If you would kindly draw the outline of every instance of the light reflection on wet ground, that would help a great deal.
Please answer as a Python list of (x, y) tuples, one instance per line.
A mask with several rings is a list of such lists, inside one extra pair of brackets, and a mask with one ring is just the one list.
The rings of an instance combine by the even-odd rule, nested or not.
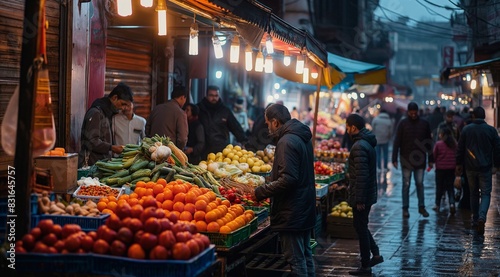
[[(373, 276), (500, 276), (500, 178), (494, 178), (492, 197), (484, 236), (478, 235), (470, 225), (470, 211), (458, 209), (455, 215), (449, 215), (448, 205), (443, 203), (440, 212), (436, 212), (431, 209), (434, 203), (435, 179), (434, 170), (425, 173), (424, 179), (426, 208), (431, 215), (427, 218), (422, 217), (418, 212), (416, 190), (412, 179), (410, 194), (410, 218), (406, 219), (402, 218), (401, 171), (392, 169), (387, 174), (388, 181), (386, 186), (379, 187), (379, 199), (377, 204), (372, 207), (370, 219), (370, 229), (379, 245), (381, 253), (384, 257), (385, 262), (372, 268)], [(348, 276), (348, 271), (355, 269), (358, 265), (358, 240), (333, 238), (324, 233), (318, 240), (319, 244), (316, 250), (316, 268), (317, 276)]]

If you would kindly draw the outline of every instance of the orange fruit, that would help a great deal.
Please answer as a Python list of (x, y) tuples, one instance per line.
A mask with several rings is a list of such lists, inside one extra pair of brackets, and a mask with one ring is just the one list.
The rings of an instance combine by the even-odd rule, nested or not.
[(241, 218), (242, 217), (238, 217), (233, 220), (233, 221), (237, 223), (239, 227), (241, 227), (245, 225), (246, 223), (245, 219)]
[(107, 208), (107, 203), (103, 201), (99, 201), (97, 204), (97, 209), (102, 212), (103, 210)]
[(174, 195), (177, 195), (179, 193), (186, 193), (185, 187), (179, 184), (177, 184), (173, 186), (173, 191), (172, 191)]
[(218, 206), (215, 202), (210, 202), (208, 205), (210, 206), (212, 210), (217, 209), (217, 205)]
[(119, 200), (123, 199), (128, 200), (130, 196), (128, 194), (124, 194), (122, 195), (117, 199)]
[(216, 197), (215, 202), (218, 204), (216, 205), (221, 205), (222, 200), (220, 199), (222, 198)]
[(205, 212), (208, 212), (212, 210), (212, 207), (208, 205), (207, 206), (205, 210)]
[(247, 219), (247, 222), (249, 222), (254, 219), (254, 216), (252, 214), (248, 213), (244, 213), (243, 217), (244, 215)]
[(170, 214), (174, 214), (177, 219), (180, 217), (180, 212), (175, 210), (170, 212), (172, 213)]
[(145, 195), (149, 196), (153, 196), (153, 189), (151, 188), (147, 188), (146, 190), (146, 194)]
[(238, 227), (236, 222), (232, 221), (228, 221), (230, 222), (226, 223), (226, 227), (227, 226), (233, 231), (237, 230), (240, 227)]
[(180, 213), (184, 211), (184, 203), (180, 202), (174, 202), (173, 209), (173, 210), (178, 212)]
[(134, 192), (133, 192), (129, 195), (129, 199), (132, 198), (138, 198), (138, 194)]
[(200, 190), (201, 190), (203, 194), (211, 190), (207, 188), (200, 188)]
[(140, 199), (134, 198), (130, 198), (129, 197), (128, 202), (131, 206), (135, 206), (133, 205), (138, 204), (139, 200)]
[(197, 201), (202, 200), (203, 200), (207, 203), (208, 203), (210, 202), (208, 198), (208, 197), (205, 196), (205, 195), (201, 195), (196, 198)]
[(165, 200), (162, 204), (162, 208), (165, 210), (172, 211), (173, 209), (174, 202), (171, 200)]
[(208, 223), (207, 227), (207, 231), (210, 232), (219, 232), (220, 228), (219, 224), (216, 222), (211, 222), (209, 223)]
[(234, 220), (234, 216), (232, 216), (232, 215), (228, 213), (223, 217), (226, 218), (227, 223), (228, 222)]
[(224, 200), (223, 201), (222, 199), (221, 204), (227, 206), (225, 207), (230, 207), (231, 205), (230, 201), (226, 199)]
[(167, 183), (165, 179), (164, 178), (160, 178), (155, 182), (158, 184), (162, 185), (164, 188), (167, 184)]
[(112, 201), (112, 202), (110, 201), (107, 205), (107, 209), (108, 209), (114, 212), (118, 204), (117, 203), (117, 202)]
[(214, 213), (214, 211), (210, 211), (205, 214), (205, 221), (208, 223), (216, 221), (218, 219), (217, 214)]
[(110, 202), (108, 201), (110, 200), (106, 197), (104, 197), (99, 200), (106, 203)]
[(190, 221), (193, 219), (193, 215), (189, 212), (188, 211), (184, 211), (180, 213), (180, 215), (179, 220)]
[(207, 214), (203, 211), (196, 211), (194, 214), (194, 219), (198, 221), (202, 220), (204, 221), (205, 219), (205, 215)]
[(161, 192), (157, 194), (156, 195), (155, 197), (158, 202), (163, 203), (164, 199), (165, 201), (164, 197), (164, 194), (162, 189), (162, 192)]
[(150, 181), (146, 183), (146, 188), (153, 188), (156, 183), (152, 181)]
[(102, 212), (101, 210), (101, 213), (106, 214), (113, 214), (115, 213), (111, 210), (106, 208), (106, 210), (105, 208)]
[(127, 200), (125, 199), (118, 199), (117, 204), (119, 205), (125, 203), (127, 203)]
[(207, 231), (207, 223), (205, 221), (199, 220), (201, 221), (196, 221), (195, 225), (197, 229), (198, 232), (203, 232)]
[(232, 232), (232, 229), (229, 227), (225, 225), (221, 227), (220, 228), (219, 232), (223, 234), (227, 234)]
[(215, 213), (217, 217), (217, 219), (221, 218), (222, 216), (222, 214), (220, 210), (216, 208), (211, 211), (211, 212)]
[(252, 210), (245, 210), (244, 212), (245, 216), (247, 214), (251, 214), (253, 218), (254, 216), (255, 218), (255, 212)]
[(163, 191), (164, 196), (164, 200), (173, 200), (174, 198), (173, 192), (170, 189), (166, 188)]
[(216, 221), (219, 225), (220, 226), (224, 226), (227, 222), (222, 219), (222, 218), (218, 219)]
[(159, 184), (155, 184), (153, 187), (153, 195), (155, 195), (155, 196), (160, 193), (162, 193), (164, 189), (163, 185)]
[(182, 184), (186, 181), (179, 179), (177, 179), (176, 182), (178, 184)]
[(141, 198), (146, 195), (146, 188), (142, 187), (139, 187), (135, 189), (135, 192), (138, 196), (138, 198)]
[(221, 211), (222, 215), (225, 215), (227, 213), (228, 209), (225, 205), (220, 205), (216, 208)]
[(147, 186), (145, 185), (147, 184), (143, 181), (138, 181), (136, 184), (136, 188), (139, 188)]
[(193, 185), (192, 184), (188, 182), (184, 182), (183, 185), (184, 185), (186, 189), (186, 193), (187, 192), (191, 189)]
[(117, 200), (115, 196), (111, 195), (109, 197), (108, 195), (108, 200), (111, 201), (115, 201), (116, 203)]
[(216, 194), (212, 191), (210, 191), (204, 194), (209, 198), (210, 201), (215, 201), (216, 199)]
[(195, 206), (196, 210), (205, 211), (207, 206), (207, 202), (204, 200), (200, 199), (195, 202)]
[(185, 198), (186, 194), (182, 192), (181, 192), (177, 194), (175, 194), (174, 199), (173, 201), (176, 202), (180, 202), (185, 203)]
[(185, 194), (185, 203), (194, 203), (192, 204), (196, 203), (196, 199), (197, 197), (195, 193), (191, 191)]
[(127, 255), (129, 258), (140, 259), (145, 259), (146, 255), (146, 253), (139, 243), (134, 243), (128, 248)]
[(191, 213), (192, 214), (194, 214), (196, 211), (195, 205), (191, 203), (186, 203), (184, 206), (184, 211), (187, 211)]

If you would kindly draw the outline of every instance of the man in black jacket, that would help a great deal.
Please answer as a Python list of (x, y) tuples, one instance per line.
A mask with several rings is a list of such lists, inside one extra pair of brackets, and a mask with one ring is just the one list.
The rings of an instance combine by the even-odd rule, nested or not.
[(460, 177), (463, 171), (464, 164), (469, 185), (470, 193), (470, 203), (472, 214), (472, 225), (477, 227), (477, 232), (482, 235), (484, 232), (484, 227), (490, 203), (490, 196), (492, 189), (492, 166), (496, 167), (500, 166), (500, 140), (497, 130), (485, 122), (485, 110), (481, 107), (475, 107), (472, 116), (473, 121), (463, 128), (458, 144), (456, 158), (457, 165), (456, 172), (456, 176)]
[(209, 86), (207, 90), (207, 95), (201, 102), (197, 104), (200, 110), (199, 117), (199, 121), (204, 127), (206, 139), (206, 145), (205, 152), (201, 158), (205, 157), (210, 153), (216, 153), (222, 151), (229, 143), (229, 132), (233, 133), (239, 143), (245, 145), (247, 141), (247, 138), (241, 126), (230, 109), (224, 105), (219, 96), (219, 88), (216, 86)]
[(272, 197), (271, 212), (271, 229), (279, 233), (281, 244), (286, 261), (290, 264), (293, 276), (315, 276), (314, 264), (310, 244), (311, 232), (315, 224), (315, 205), (316, 201), (315, 190), (314, 169), (313, 165), (314, 161), (313, 149), (311, 140), (312, 134), (309, 127), (295, 119), (292, 119), (288, 110), (284, 105), (274, 104), (265, 109), (265, 118), (270, 134), (276, 144), (275, 155), (270, 183), (255, 188), (255, 196), (258, 201)]
[(371, 206), (377, 202), (376, 157), (376, 153), (374, 147), (378, 144), (374, 134), (365, 128), (365, 121), (359, 114), (350, 114), (346, 120), (346, 131), (353, 141), (353, 145), (350, 151), (348, 162), (349, 165), (348, 170), (349, 183), (348, 190), (348, 201), (353, 210), (353, 225), (358, 235), (361, 260), (361, 265), (357, 270), (348, 272), (352, 275), (366, 275), (371, 276), (371, 267), (382, 262), (383, 258), (380, 254), (379, 249), (368, 227)]
[(120, 145), (114, 145), (112, 131), (112, 117), (124, 106), (130, 106), (133, 101), (133, 94), (130, 87), (123, 83), (119, 83), (111, 92), (110, 94), (101, 98), (95, 100), (85, 115), (81, 130), (81, 149), (78, 158), (78, 167), (90, 166), (99, 160), (107, 158), (111, 158), (111, 152), (118, 154), (122, 152), (124, 146)]
[(402, 199), (403, 197), (403, 218), (409, 218), (409, 191), (411, 175), (414, 174), (414, 179), (417, 190), (419, 213), (426, 217), (430, 216), (425, 207), (424, 191), (423, 178), (428, 156), (428, 167), (432, 168), (434, 163), (432, 154), (433, 146), (433, 140), (431, 136), (431, 130), (428, 122), (418, 117), (418, 105), (414, 102), (410, 102), (408, 105), (407, 117), (401, 120), (398, 126), (393, 144), (392, 160), (394, 168), (398, 169), (398, 155), (399, 153), (402, 170), (403, 180)]

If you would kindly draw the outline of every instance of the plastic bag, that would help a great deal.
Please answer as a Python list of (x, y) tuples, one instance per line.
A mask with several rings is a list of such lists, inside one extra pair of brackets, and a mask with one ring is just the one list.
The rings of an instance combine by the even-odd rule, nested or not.
[(19, 86), (17, 86), (14, 93), (9, 101), (4, 117), (2, 121), (1, 130), (1, 142), (3, 150), (10, 156), (15, 156), (17, 126), (18, 116), (19, 91)]

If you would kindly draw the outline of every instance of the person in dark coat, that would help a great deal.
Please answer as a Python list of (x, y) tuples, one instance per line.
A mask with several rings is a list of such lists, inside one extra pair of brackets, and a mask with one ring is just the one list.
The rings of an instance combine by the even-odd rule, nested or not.
[(247, 138), (241, 126), (230, 109), (224, 105), (219, 96), (219, 88), (216, 86), (209, 86), (207, 90), (207, 95), (201, 102), (197, 104), (200, 110), (199, 119), (205, 130), (206, 146), (203, 156), (204, 158), (210, 153), (216, 153), (221, 151), (230, 143), (229, 131), (235, 136), (237, 141), (243, 145), (247, 143)]
[(371, 275), (371, 267), (382, 262), (384, 258), (380, 255), (379, 248), (368, 228), (370, 208), (377, 202), (377, 182), (376, 178), (377, 170), (376, 152), (374, 147), (377, 145), (377, 140), (374, 134), (365, 128), (365, 121), (359, 114), (350, 114), (346, 120), (346, 130), (348, 134), (352, 139), (354, 143), (351, 149), (348, 161), (349, 166), (348, 171), (349, 184), (348, 189), (348, 202), (353, 210), (353, 225), (358, 235), (361, 260), (361, 265), (357, 270), (348, 272), (352, 275)]
[(205, 146), (205, 136), (204, 129), (200, 122), (198, 118), (199, 112), (199, 108), (195, 104), (189, 103), (185, 106), (186, 117), (187, 115), (189, 133), (188, 134), (188, 139), (186, 147), (184, 150), (185, 153), (188, 157), (188, 161), (192, 164), (199, 164), (202, 159), (202, 154), (204, 150)]
[(312, 134), (308, 126), (295, 119), (291, 119), (291, 115), (285, 105), (273, 104), (266, 109), (265, 116), (270, 135), (276, 145), (275, 155), (270, 182), (255, 188), (255, 196), (258, 201), (271, 197), (271, 230), (278, 232), (286, 261), (290, 264), (293, 276), (315, 276), (315, 271), (310, 244), (311, 232), (315, 225), (315, 211), (316, 195), (313, 163), (314, 159), (312, 140)]
[(111, 92), (110, 94), (94, 101), (89, 109), (85, 114), (81, 130), (81, 149), (78, 156), (78, 167), (89, 166), (93, 165), (99, 160), (111, 158), (111, 153), (120, 154), (123, 150), (123, 145), (114, 145), (112, 131), (112, 117), (120, 111), (124, 106), (130, 106), (133, 101), (133, 93), (129, 86), (123, 83), (119, 83)]
[(485, 122), (485, 110), (481, 107), (475, 107), (473, 111), (472, 117), (474, 121), (463, 128), (457, 147), (456, 160), (457, 167), (455, 176), (459, 179), (465, 167), (470, 191), (470, 205), (472, 213), (472, 222), (473, 226), (477, 227), (477, 231), (480, 235), (484, 234), (484, 228), (490, 203), (492, 187), (492, 167), (498, 168), (500, 165), (500, 138), (496, 129)]
[(419, 213), (426, 217), (430, 216), (425, 207), (424, 190), (423, 179), (426, 166), (428, 159), (428, 166), (432, 169), (434, 161), (432, 156), (433, 144), (433, 140), (431, 136), (431, 130), (428, 122), (418, 117), (418, 105), (414, 102), (408, 103), (407, 117), (401, 120), (398, 126), (393, 144), (392, 160), (394, 168), (398, 169), (398, 156), (399, 156), (402, 169), (403, 183), (402, 195), (403, 201), (403, 217), (408, 219), (409, 215), (408, 209), (409, 207), (409, 191), (411, 175), (414, 174), (414, 178), (417, 190)]

